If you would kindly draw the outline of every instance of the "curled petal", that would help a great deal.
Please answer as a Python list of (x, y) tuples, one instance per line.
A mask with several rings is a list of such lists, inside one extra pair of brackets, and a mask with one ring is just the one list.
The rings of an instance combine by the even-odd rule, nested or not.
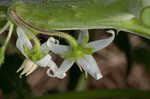
[(52, 37), (51, 37), (47, 40), (50, 42), (55, 44), (59, 44), (59, 41)]
[(86, 36), (89, 40), (89, 34), (88, 29), (84, 29), (86, 30), (80, 30), (78, 38), (77, 42), (78, 40), (78, 44), (79, 42), (81, 44), (83, 41), (85, 37)]
[(48, 52), (49, 54), (50, 49), (48, 47), (47, 42), (45, 43), (43, 43), (40, 48), (40, 51), (47, 54)]
[(72, 66), (75, 61), (70, 59), (65, 59), (61, 65), (55, 73), (56, 77), (60, 77), (61, 75), (65, 75), (65, 74)]
[(66, 75), (66, 73), (63, 73), (56, 76), (56, 74), (55, 74), (58, 69), (57, 65), (51, 60), (50, 60), (48, 65), (49, 69), (47, 71), (47, 75), (51, 77), (57, 77), (61, 79), (63, 79)]
[[(48, 49), (56, 54), (62, 54), (68, 51), (69, 51), (70, 47), (68, 46), (56, 44), (51, 42), (50, 39), (48, 39), (47, 44)], [(46, 49), (46, 48), (45, 47), (45, 49)]]
[(102, 75), (96, 62), (94, 58), (90, 55), (84, 55), (83, 57), (77, 60), (77, 63), (86, 71), (93, 77), (98, 80), (98, 79), (102, 78)]
[(62, 79), (66, 76), (66, 73), (61, 74), (56, 76), (55, 73), (55, 71), (49, 68), (47, 71), (47, 75), (50, 77), (56, 77)]
[(24, 52), (24, 46), (28, 48), (29, 49), (33, 48), (32, 47), (32, 45), (30, 41), (25, 34), (23, 30), (19, 27), (17, 28), (17, 32), (18, 38), (16, 44), (17, 48), (23, 53), (21, 54), (25, 54), (23, 55), (27, 57)]
[(43, 52), (47, 54), (50, 50), (50, 48), (49, 47), (53, 44), (59, 44), (59, 41), (52, 37), (51, 37), (46, 41), (48, 42), (43, 43), (40, 48), (41, 52)]
[(113, 34), (112, 35), (112, 36), (106, 39), (93, 41), (93, 42), (88, 43), (87, 47), (90, 48), (94, 48), (94, 52), (95, 52), (102, 49), (106, 47), (111, 43), (112, 43), (115, 37), (115, 32), (112, 30), (106, 32)]
[(44, 67), (48, 66), (49, 62), (49, 61), (53, 61), (51, 59), (51, 57), (48, 53), (47, 55), (43, 57), (43, 58), (38, 61), (35, 61), (36, 64), (42, 67)]

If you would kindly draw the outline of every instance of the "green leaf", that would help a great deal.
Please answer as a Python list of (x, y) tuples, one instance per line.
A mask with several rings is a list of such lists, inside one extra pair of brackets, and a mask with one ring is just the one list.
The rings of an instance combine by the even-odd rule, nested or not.
[(118, 29), (132, 32), (143, 36), (150, 37), (150, 31), (149, 14), (149, 10), (150, 2), (147, 0), (81, 0), (67, 0), (69, 1), (60, 0), (54, 1), (56, 0), (45, 0), (45, 2), (17, 2), (13, 4), (12, 9), (16, 11), (16, 12), (25, 22), (25, 24), (30, 24), (29, 27), (31, 25), (39, 29), (46, 30), (64, 30), (83, 29), (87, 28), (89, 29), (110, 28), (114, 28)]

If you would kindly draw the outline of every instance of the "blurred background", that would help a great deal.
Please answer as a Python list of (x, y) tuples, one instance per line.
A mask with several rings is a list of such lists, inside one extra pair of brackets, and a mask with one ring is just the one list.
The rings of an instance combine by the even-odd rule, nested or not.
[[(61, 80), (56, 78), (51, 78), (46, 75), (47, 68), (42, 68), (40, 67), (30, 75), (27, 77), (23, 76), (21, 79), (18, 72), (17, 74), (16, 71), (20, 66), (23, 62), (24, 58), (16, 47), (15, 48), (16, 35), (13, 35), (7, 49), (6, 54), (5, 61), (0, 69), (0, 99), (31, 99), (29, 98), (38, 99), (49, 99), (53, 98), (70, 99), (78, 98), (85, 99), (126, 99), (149, 99), (150, 81), (150, 46), (149, 48), (150, 41), (141, 37), (134, 35), (130, 33), (123, 32), (119, 32), (114, 41), (111, 45), (93, 54), (103, 74), (103, 78), (99, 80), (96, 80), (89, 75), (87, 79), (84, 73), (82, 73), (76, 64), (66, 73), (68, 74), (66, 78)], [(90, 36), (93, 40), (106, 38), (105, 30), (90, 30)], [(53, 54), (53, 59), (59, 66), (63, 60), (58, 55)], [(36, 36), (40, 39), (41, 43), (46, 41), (49, 37), (42, 35)], [(7, 31), (0, 36), (0, 43), (2, 44), (4, 39), (7, 34)], [(68, 31), (72, 34), (76, 34), (72, 31)], [(38, 97), (42, 95), (44, 97)]]
[[(18, 49), (16, 49), (15, 43), (17, 38), (15, 30), (7, 48), (5, 60), (0, 69), (0, 99), (59, 99), (77, 99), (75, 98), (82, 99), (150, 99), (150, 45), (150, 40), (122, 31), (117, 34), (115, 39), (113, 43), (106, 48), (95, 53), (94, 52), (94, 56), (103, 74), (103, 78), (99, 80), (96, 80), (89, 75), (87, 79), (84, 73), (81, 72), (76, 64), (67, 72), (67, 77), (61, 80), (56, 78), (51, 78), (46, 75), (47, 68), (42, 68), (40, 67), (30, 75), (27, 77), (23, 76), (21, 79), (18, 72), (17, 74), (16, 71), (21, 65), (25, 58), (21, 54)], [(12, 0), (6, 0), (7, 2), (0, 2), (0, 28), (6, 23), (7, 19), (7, 6), (2, 6), (8, 4), (8, 2)], [(93, 40), (102, 39), (107, 37), (105, 30), (90, 30), (90, 39)], [(8, 31), (0, 35), (0, 45), (4, 44)], [(59, 66), (63, 60), (57, 55), (53, 54), (53, 59)], [(42, 43), (46, 41), (49, 37), (42, 35), (37, 35), (41, 42)], [(72, 35), (76, 36), (76, 31), (65, 31)]]

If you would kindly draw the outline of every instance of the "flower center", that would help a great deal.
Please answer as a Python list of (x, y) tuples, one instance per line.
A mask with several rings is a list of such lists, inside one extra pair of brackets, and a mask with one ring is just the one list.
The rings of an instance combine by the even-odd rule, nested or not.
[(80, 59), (79, 58), (84, 56), (85, 55), (89, 55), (93, 53), (93, 49), (91, 48), (86, 48), (80, 45), (77, 45), (79, 46), (75, 48), (70, 50), (70, 51), (62, 55), (60, 55), (64, 58), (70, 58), (74, 60)]

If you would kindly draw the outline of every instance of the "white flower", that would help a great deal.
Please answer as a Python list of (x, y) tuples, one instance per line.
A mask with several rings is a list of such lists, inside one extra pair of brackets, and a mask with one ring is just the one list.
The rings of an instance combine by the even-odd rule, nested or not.
[[(67, 72), (72, 66), (75, 62), (80, 66), (78, 67), (82, 67), (83, 70), (86, 71), (92, 76), (96, 79), (98, 80), (98, 79), (102, 78), (102, 75), (97, 64), (95, 60), (91, 54), (106, 47), (114, 40), (115, 34), (113, 30), (107, 32), (112, 34), (112, 36), (106, 39), (93, 41), (88, 43), (89, 36), (88, 31), (89, 30), (81, 30), (79, 34), (78, 40), (79, 46), (76, 50), (72, 50), (74, 49), (69, 46), (56, 44), (50, 42), (50, 40), (47, 41), (47, 47), (49, 47), (45, 49), (49, 50), (48, 49), (55, 53), (56, 54), (60, 54), (58, 55), (64, 56), (65, 59), (61, 65), (55, 73), (55, 76), (59, 78), (62, 74)], [(67, 54), (64, 54), (65, 53)], [(48, 74), (49, 76), (49, 73)]]
[[(23, 30), (21, 30), (23, 29), (19, 27), (17, 28), (17, 32), (18, 38), (16, 44), (17, 47), (27, 59), (26, 59), (22, 65), (17, 71), (18, 72), (22, 70), (23, 69), (24, 69), (22, 73), (20, 74), (22, 75), (26, 74), (26, 76), (30, 74), (39, 66), (36, 65), (42, 66), (40, 67), (44, 67), (48, 66), (49, 67), (48, 72), (51, 70), (53, 72), (54, 72), (58, 69), (55, 63), (55, 62), (52, 61), (51, 56), (47, 53), (50, 51), (45, 51), (45, 44), (41, 45), (40, 49), (41, 53), (45, 53), (45, 56), (41, 58), (41, 59), (37, 61), (33, 61), (30, 59), (29, 58), (25, 52), (24, 51), (24, 47), (28, 48), (29, 50), (32, 49), (32, 45), (30, 41)], [(49, 42), (54, 43), (55, 39), (54, 38), (50, 38), (49, 41)], [(56, 76), (54, 74), (50, 74), (49, 72), (49, 76), (54, 77)], [(65, 74), (64, 72), (61, 76), (60, 74), (60, 78), (64, 77), (65, 75)]]

